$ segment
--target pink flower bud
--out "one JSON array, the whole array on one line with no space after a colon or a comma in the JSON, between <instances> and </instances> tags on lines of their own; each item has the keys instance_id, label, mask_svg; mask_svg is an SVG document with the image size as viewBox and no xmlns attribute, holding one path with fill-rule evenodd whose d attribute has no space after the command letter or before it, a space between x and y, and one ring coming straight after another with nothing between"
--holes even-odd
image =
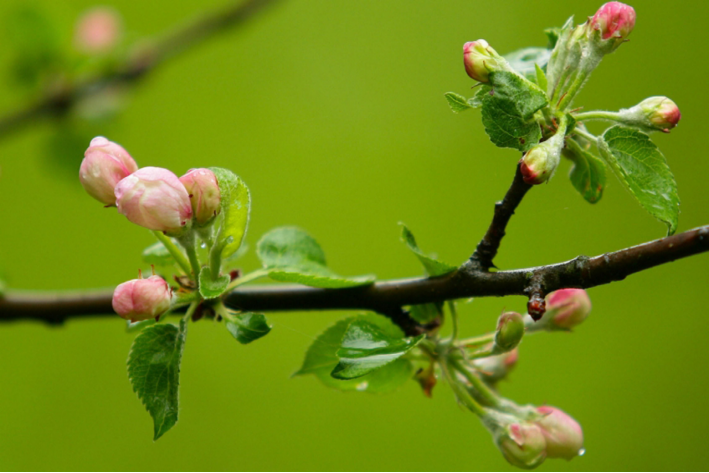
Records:
<instances>
[{"instance_id":1,"label":"pink flower bud","mask_svg":"<svg viewBox=\"0 0 709 473\"><path fill-rule=\"evenodd\" d=\"M515 312L506 312L501 315L498 320L496 334L495 332L493 353L502 353L509 352L517 346L521 340L524 334L525 328L522 316Z\"/></svg>"},{"instance_id":2,"label":"pink flower bud","mask_svg":"<svg viewBox=\"0 0 709 473\"><path fill-rule=\"evenodd\" d=\"M76 25L74 42L76 47L81 51L92 54L105 52L115 47L121 35L122 26L120 16L114 9L105 7L97 7L88 11L81 16Z\"/></svg>"},{"instance_id":3,"label":"pink flower bud","mask_svg":"<svg viewBox=\"0 0 709 473\"><path fill-rule=\"evenodd\" d=\"M496 443L498 447L507 461L514 466L525 469L532 469L537 467L545 460L547 455L546 448L547 447L545 438L541 428L534 423L522 422L518 422L509 425L497 436Z\"/></svg>"},{"instance_id":4,"label":"pink flower bud","mask_svg":"<svg viewBox=\"0 0 709 473\"><path fill-rule=\"evenodd\" d=\"M137 164L124 148L100 136L92 139L80 167L80 181L87 192L93 197L108 206L113 206L116 202L114 190L119 181L138 170Z\"/></svg>"},{"instance_id":5,"label":"pink flower bud","mask_svg":"<svg viewBox=\"0 0 709 473\"><path fill-rule=\"evenodd\" d=\"M635 26L636 14L633 8L625 4L618 2L610 2L603 5L596 13L590 21L591 28L600 32L600 35L603 40L611 40L609 43L611 51L618 47L623 42L624 42Z\"/></svg>"},{"instance_id":6,"label":"pink flower bud","mask_svg":"<svg viewBox=\"0 0 709 473\"><path fill-rule=\"evenodd\" d=\"M525 183L534 185L543 183L550 179L554 173L560 161L561 152L561 148L557 146L555 140L551 139L532 147L522 158L520 162L520 169Z\"/></svg>"},{"instance_id":7,"label":"pink flower bud","mask_svg":"<svg viewBox=\"0 0 709 473\"><path fill-rule=\"evenodd\" d=\"M542 324L547 323L552 330L554 328L564 330L568 330L582 323L587 317L591 310L591 301L586 291L582 289L562 289L551 293L547 297L547 310L542 320Z\"/></svg>"},{"instance_id":8,"label":"pink flower bud","mask_svg":"<svg viewBox=\"0 0 709 473\"><path fill-rule=\"evenodd\" d=\"M515 348L507 353L487 357L474 360L474 366L479 371L484 381L488 384L493 385L506 377L516 364L518 359L518 348Z\"/></svg>"},{"instance_id":9,"label":"pink flower bud","mask_svg":"<svg viewBox=\"0 0 709 473\"><path fill-rule=\"evenodd\" d=\"M219 213L220 209L221 194L216 176L211 170L204 168L193 169L179 179L185 187L189 195L194 216L198 224L202 225L210 221Z\"/></svg>"},{"instance_id":10,"label":"pink flower bud","mask_svg":"<svg viewBox=\"0 0 709 473\"><path fill-rule=\"evenodd\" d=\"M489 73L501 69L507 70L506 62L485 40L481 39L473 42L468 42L464 44L464 63L467 74L473 79L485 83L489 82Z\"/></svg>"},{"instance_id":11,"label":"pink flower bud","mask_svg":"<svg viewBox=\"0 0 709 473\"><path fill-rule=\"evenodd\" d=\"M171 291L166 281L158 276L154 275L146 279L136 279L128 281L117 286L114 292L112 303L113 308L122 318L130 320L133 322L155 318L166 312L170 307L171 295Z\"/></svg>"},{"instance_id":12,"label":"pink flower bud","mask_svg":"<svg viewBox=\"0 0 709 473\"><path fill-rule=\"evenodd\" d=\"M185 188L176 175L166 169L154 167L144 167L119 182L115 189L116 204L119 212L127 217L129 221L146 228L171 234L179 234L192 217L192 209L189 196Z\"/></svg>"},{"instance_id":13,"label":"pink flower bud","mask_svg":"<svg viewBox=\"0 0 709 473\"><path fill-rule=\"evenodd\" d=\"M583 434L581 426L571 417L559 409L549 406L542 406L537 408L537 412L545 416L536 422L541 429L546 441L546 453L549 458L563 458L570 460L582 453L583 445Z\"/></svg>"},{"instance_id":14,"label":"pink flower bud","mask_svg":"<svg viewBox=\"0 0 709 473\"><path fill-rule=\"evenodd\" d=\"M680 111L676 104L669 98L659 96L657 97L651 97L643 101L638 105L645 114L652 125L656 128L667 133L678 124L681 117Z\"/></svg>"}]
</instances>

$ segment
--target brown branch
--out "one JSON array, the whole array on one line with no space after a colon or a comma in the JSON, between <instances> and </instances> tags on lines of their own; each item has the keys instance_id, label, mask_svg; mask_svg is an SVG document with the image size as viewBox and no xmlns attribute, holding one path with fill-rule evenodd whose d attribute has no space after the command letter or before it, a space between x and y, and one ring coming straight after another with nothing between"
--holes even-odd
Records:
<instances>
[{"instance_id":1,"label":"brown branch","mask_svg":"<svg viewBox=\"0 0 709 473\"><path fill-rule=\"evenodd\" d=\"M533 186L525 183L519 165L516 170L515 176L511 185L503 200L495 204L494 216L490 225L483 239L479 242L475 251L469 260L480 269L487 270L494 266L493 261L497 253L502 239L505 235L506 227L511 217L527 192Z\"/></svg>"},{"instance_id":2,"label":"brown branch","mask_svg":"<svg viewBox=\"0 0 709 473\"><path fill-rule=\"evenodd\" d=\"M76 103L85 97L96 94L115 84L127 84L134 83L145 76L163 62L203 42L219 33L243 24L257 13L277 0L246 0L242 2L233 2L226 7L178 29L155 41L153 47L145 48L128 55L126 60L111 70L89 79L69 85L62 89L49 93L35 102L0 118L0 138L20 129L41 117L63 115Z\"/></svg>"},{"instance_id":3,"label":"brown branch","mask_svg":"<svg viewBox=\"0 0 709 473\"><path fill-rule=\"evenodd\" d=\"M542 295L561 288L589 288L620 280L632 274L679 259L709 251L709 225L672 236L591 258L581 256L569 261L552 265L508 271L490 272L483 271L470 261L453 273L435 278L418 278L382 281L369 286L341 289L323 289L294 285L258 285L240 288L225 296L225 304L234 309L269 312L274 311L334 310L348 309L377 311L391 316L392 309L410 305L473 297L520 295L529 295L532 287ZM110 291L87 292L68 294L18 293L8 292L4 298L0 298L0 321L27 319L58 323L70 317L94 315L113 315Z\"/></svg>"}]
</instances>

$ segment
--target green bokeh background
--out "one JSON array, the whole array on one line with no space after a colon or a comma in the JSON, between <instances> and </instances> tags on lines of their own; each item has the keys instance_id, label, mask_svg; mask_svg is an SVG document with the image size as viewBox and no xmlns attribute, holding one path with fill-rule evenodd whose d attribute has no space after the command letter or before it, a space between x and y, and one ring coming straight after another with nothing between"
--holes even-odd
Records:
<instances>
[{"instance_id":1,"label":"green bokeh background","mask_svg":"<svg viewBox=\"0 0 709 473\"><path fill-rule=\"evenodd\" d=\"M419 264L399 241L398 220L408 224L425 250L435 250L444 261L460 262L467 258L490 221L494 201L504 196L519 154L494 147L485 136L477 111L453 115L442 97L447 90L465 94L473 84L462 68L461 45L484 37L501 53L546 42L541 29L560 24L572 13L580 20L598 9L599 1L474 2L332 1L287 0L238 31L230 32L166 64L134 90L122 114L96 131L124 145L141 165L164 166L179 174L191 167L220 166L231 168L249 183L253 199L249 244L275 225L298 224L321 242L335 271L351 275L375 272L380 279L419 275ZM132 339L119 317L72 321L58 328L28 322L0 325L0 470L510 470L475 417L457 406L448 387L441 384L427 400L413 382L394 394L384 396L330 391L312 377L291 378L314 336L347 312L268 314L274 328L268 338L240 347L220 325L205 320L191 328L182 362L180 423L156 443L152 441L152 422L130 388L124 365ZM666 265L589 291L595 308L589 320L573 334L542 334L523 341L519 366L500 390L517 402L556 405L573 415L584 427L587 454L571 462L547 461L540 470L705 470L709 468L707 387L709 255L703 255ZM153 242L152 236L87 196L76 178L81 155L65 156L56 124L44 120L0 142L0 263L11 287L41 289L109 287L136 276L142 248ZM604 60L576 102L587 109L628 107L651 95L669 95L679 104L684 119L672 135L654 134L676 176L682 201L679 231L709 223L708 162L705 147L709 98L706 92L709 3L697 0L670 7L666 2L636 0L637 24L629 43ZM587 205L565 178L570 164L565 161L551 183L532 190L514 217L496 263L502 268L526 267L611 251L663 236L665 227L646 214L613 177L599 204ZM111 2L123 15L127 30L135 37L153 35L222 3L218 0L122 1ZM502 309L524 311L523 297L478 299L461 307L463 334L473 335L491 329ZM68 44L75 17L95 3L88 0L36 1L61 28ZM5 81L0 89L0 110L19 106L22 97ZM0 41L0 70L7 70L12 53ZM0 2L0 19L6 17L21 1ZM247 271L258 266L252 251L242 262Z\"/></svg>"}]
</instances>

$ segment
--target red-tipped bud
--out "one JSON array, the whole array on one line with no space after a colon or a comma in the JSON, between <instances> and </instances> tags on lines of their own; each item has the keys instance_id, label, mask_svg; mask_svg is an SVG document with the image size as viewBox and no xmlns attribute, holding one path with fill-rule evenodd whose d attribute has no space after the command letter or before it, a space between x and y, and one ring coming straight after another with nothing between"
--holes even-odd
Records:
<instances>
[{"instance_id":1,"label":"red-tipped bud","mask_svg":"<svg viewBox=\"0 0 709 473\"><path fill-rule=\"evenodd\" d=\"M169 287L166 281L158 276L154 275L146 279L136 279L128 281L117 286L114 292L112 302L113 310L123 318L133 322L150 319L160 316L169 309L172 295Z\"/></svg>"},{"instance_id":2,"label":"red-tipped bud","mask_svg":"<svg viewBox=\"0 0 709 473\"><path fill-rule=\"evenodd\" d=\"M507 461L514 466L525 469L532 469L542 464L547 455L546 448L546 441L541 428L534 423L524 422L519 422L508 425L495 439L498 447Z\"/></svg>"},{"instance_id":3,"label":"red-tipped bud","mask_svg":"<svg viewBox=\"0 0 709 473\"><path fill-rule=\"evenodd\" d=\"M569 460L583 453L583 432L581 427L574 419L564 412L554 407L548 406L542 406L537 408L537 412L544 416L535 423L541 428L546 441L546 453L549 458L564 458Z\"/></svg>"},{"instance_id":4,"label":"red-tipped bud","mask_svg":"<svg viewBox=\"0 0 709 473\"><path fill-rule=\"evenodd\" d=\"M110 50L116 46L121 35L122 31L121 19L119 14L114 9L105 7L97 7L88 11L81 16L76 25L74 42L77 49L90 54L102 53Z\"/></svg>"},{"instance_id":5,"label":"red-tipped bud","mask_svg":"<svg viewBox=\"0 0 709 473\"><path fill-rule=\"evenodd\" d=\"M211 170L204 168L193 169L179 179L185 187L189 195L192 207L194 217L198 224L202 225L212 220L220 211L221 194L216 176Z\"/></svg>"},{"instance_id":6,"label":"red-tipped bud","mask_svg":"<svg viewBox=\"0 0 709 473\"><path fill-rule=\"evenodd\" d=\"M113 206L116 202L114 190L119 181L138 170L137 164L123 147L100 136L92 139L81 164L79 176L82 185L91 196L108 206Z\"/></svg>"},{"instance_id":7,"label":"red-tipped bud","mask_svg":"<svg viewBox=\"0 0 709 473\"><path fill-rule=\"evenodd\" d=\"M590 21L590 27L600 33L600 37L611 51L617 48L621 43L625 41L634 28L636 19L636 14L633 8L625 4L618 2L610 2L603 5L596 13Z\"/></svg>"},{"instance_id":8,"label":"red-tipped bud","mask_svg":"<svg viewBox=\"0 0 709 473\"><path fill-rule=\"evenodd\" d=\"M520 169L525 183L534 185L543 183L550 179L553 175L560 161L561 149L553 138L535 146L525 153L520 162Z\"/></svg>"},{"instance_id":9,"label":"red-tipped bud","mask_svg":"<svg viewBox=\"0 0 709 473\"><path fill-rule=\"evenodd\" d=\"M489 73L498 70L507 70L507 63L485 40L481 39L473 42L468 42L464 44L464 63L467 74L473 79L485 83L489 82Z\"/></svg>"},{"instance_id":10,"label":"red-tipped bud","mask_svg":"<svg viewBox=\"0 0 709 473\"><path fill-rule=\"evenodd\" d=\"M569 330L580 324L586 319L590 312L592 307L590 299L586 291L582 289L561 289L548 295L546 300L547 304L547 311L542 320L542 324L546 320L550 329Z\"/></svg>"},{"instance_id":11,"label":"red-tipped bud","mask_svg":"<svg viewBox=\"0 0 709 473\"><path fill-rule=\"evenodd\" d=\"M618 114L618 119L623 123L640 128L646 131L662 131L667 133L678 124L681 117L680 111L676 104L669 98L661 96L656 96L647 98L640 103L628 109L622 109Z\"/></svg>"},{"instance_id":12,"label":"red-tipped bud","mask_svg":"<svg viewBox=\"0 0 709 473\"><path fill-rule=\"evenodd\" d=\"M505 378L514 367L518 360L518 348L515 348L507 353L478 359L473 362L476 369L480 371L483 379L486 383L492 385Z\"/></svg>"},{"instance_id":13,"label":"red-tipped bud","mask_svg":"<svg viewBox=\"0 0 709 473\"><path fill-rule=\"evenodd\" d=\"M522 316L515 312L506 312L501 315L498 320L496 334L495 332L493 351L495 353L504 353L513 350L520 342L525 332L525 328Z\"/></svg>"},{"instance_id":14,"label":"red-tipped bud","mask_svg":"<svg viewBox=\"0 0 709 473\"><path fill-rule=\"evenodd\" d=\"M185 187L173 173L166 169L154 167L144 167L119 182L115 189L116 204L119 212L127 217L131 222L149 229L175 235L180 233L192 217L192 208L189 196Z\"/></svg>"}]
</instances>

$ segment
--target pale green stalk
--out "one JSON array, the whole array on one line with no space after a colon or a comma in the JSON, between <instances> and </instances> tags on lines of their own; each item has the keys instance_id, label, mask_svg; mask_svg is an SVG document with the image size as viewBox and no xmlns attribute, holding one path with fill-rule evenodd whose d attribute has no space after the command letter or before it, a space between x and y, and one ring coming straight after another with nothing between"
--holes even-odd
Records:
<instances>
[{"instance_id":1,"label":"pale green stalk","mask_svg":"<svg viewBox=\"0 0 709 473\"><path fill-rule=\"evenodd\" d=\"M170 238L160 231L153 231L153 233L156 237L165 247L180 267L185 273L185 274L189 275L191 271L190 264L188 260L183 253L175 243Z\"/></svg>"}]
</instances>

